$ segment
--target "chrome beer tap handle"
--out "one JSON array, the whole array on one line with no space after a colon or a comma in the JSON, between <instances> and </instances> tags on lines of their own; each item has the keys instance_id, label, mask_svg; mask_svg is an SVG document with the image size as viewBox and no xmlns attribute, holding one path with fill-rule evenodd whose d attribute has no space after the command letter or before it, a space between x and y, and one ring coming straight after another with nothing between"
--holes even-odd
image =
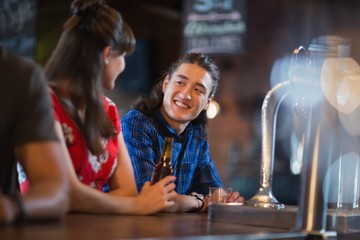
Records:
<instances>
[{"instance_id":1,"label":"chrome beer tap handle","mask_svg":"<svg viewBox=\"0 0 360 240\"><path fill-rule=\"evenodd\" d=\"M272 193L273 166L274 164L275 139L277 114L280 104L289 93L290 91L290 85L289 81L285 81L278 84L267 93L263 102L262 109L261 119L262 135L262 155L260 173L260 187L257 193L250 199L245 202L248 205L256 207L267 208L271 208L280 209L286 207L276 199Z\"/></svg>"}]
</instances>

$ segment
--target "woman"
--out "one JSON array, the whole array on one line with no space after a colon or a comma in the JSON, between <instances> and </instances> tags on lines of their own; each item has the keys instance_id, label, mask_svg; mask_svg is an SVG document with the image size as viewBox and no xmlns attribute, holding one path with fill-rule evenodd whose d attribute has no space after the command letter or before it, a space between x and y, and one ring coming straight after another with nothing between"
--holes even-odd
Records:
<instances>
[{"instance_id":1,"label":"woman","mask_svg":"<svg viewBox=\"0 0 360 240\"><path fill-rule=\"evenodd\" d=\"M103 95L103 88L110 89L114 87L116 78L125 68L124 57L135 49L135 40L131 29L123 20L120 14L100 0L75 0L71 7L72 16L66 21L62 35L57 46L45 67L45 72L49 80L57 131L68 157L67 161L70 179L71 191L71 211L102 213L149 214L161 210L174 204L170 199L174 196L174 177L169 177L152 186L148 182L138 196L137 193L132 166L124 141L119 120L117 109L114 103ZM101 192L105 186L109 186L109 193Z\"/></svg>"}]
</instances>

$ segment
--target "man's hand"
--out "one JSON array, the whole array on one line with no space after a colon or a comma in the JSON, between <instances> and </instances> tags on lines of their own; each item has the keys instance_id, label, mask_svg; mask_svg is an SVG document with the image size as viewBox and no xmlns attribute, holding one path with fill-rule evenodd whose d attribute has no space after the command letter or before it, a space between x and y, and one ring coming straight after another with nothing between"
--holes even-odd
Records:
<instances>
[{"instance_id":1,"label":"man's hand","mask_svg":"<svg viewBox=\"0 0 360 240\"><path fill-rule=\"evenodd\" d=\"M244 202L244 197L243 197L238 193L240 192L235 191L233 193L232 191L230 195L227 199L226 202L229 203L233 202L242 203Z\"/></svg>"}]
</instances>

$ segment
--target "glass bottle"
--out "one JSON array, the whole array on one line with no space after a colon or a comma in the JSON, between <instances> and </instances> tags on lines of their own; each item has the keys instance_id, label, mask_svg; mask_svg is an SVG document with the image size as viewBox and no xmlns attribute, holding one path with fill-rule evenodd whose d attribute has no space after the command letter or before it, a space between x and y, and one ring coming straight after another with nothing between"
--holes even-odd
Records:
<instances>
[{"instance_id":1,"label":"glass bottle","mask_svg":"<svg viewBox=\"0 0 360 240\"><path fill-rule=\"evenodd\" d=\"M151 184L154 184L167 176L171 175L173 174L172 157L173 138L171 137L166 137L164 147L160 158L158 162L155 166L155 167L152 178Z\"/></svg>"}]
</instances>

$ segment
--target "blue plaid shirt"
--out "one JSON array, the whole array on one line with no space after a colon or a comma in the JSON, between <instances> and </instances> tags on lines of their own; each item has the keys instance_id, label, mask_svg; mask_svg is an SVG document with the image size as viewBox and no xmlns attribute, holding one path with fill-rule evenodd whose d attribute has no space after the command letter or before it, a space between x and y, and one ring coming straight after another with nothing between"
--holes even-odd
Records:
<instances>
[{"instance_id":1,"label":"blue plaid shirt","mask_svg":"<svg viewBox=\"0 0 360 240\"><path fill-rule=\"evenodd\" d=\"M175 131L166 121L159 110L152 116L148 117L138 110L132 109L121 119L122 129L125 141L134 169L135 178L138 190L140 191L145 182L151 180L152 175L155 165L160 158L162 150L166 137L170 136L174 138L172 157L172 163L174 170L174 174L176 177L176 192L180 194L188 194L195 192L207 195L210 186L223 186L214 164L210 156L208 140L200 137L201 127L195 126L190 123L182 134L178 135Z\"/></svg>"}]
</instances>

